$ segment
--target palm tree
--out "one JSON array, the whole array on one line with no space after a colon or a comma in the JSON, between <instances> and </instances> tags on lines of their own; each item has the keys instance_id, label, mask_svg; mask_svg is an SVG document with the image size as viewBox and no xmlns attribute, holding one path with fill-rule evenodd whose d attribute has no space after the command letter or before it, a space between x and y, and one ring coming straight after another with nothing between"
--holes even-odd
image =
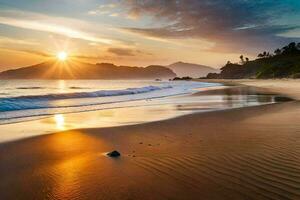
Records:
<instances>
[{"instance_id":1,"label":"palm tree","mask_svg":"<svg viewBox=\"0 0 300 200\"><path fill-rule=\"evenodd\" d=\"M244 56L242 55L240 56L241 64L244 64Z\"/></svg>"}]
</instances>

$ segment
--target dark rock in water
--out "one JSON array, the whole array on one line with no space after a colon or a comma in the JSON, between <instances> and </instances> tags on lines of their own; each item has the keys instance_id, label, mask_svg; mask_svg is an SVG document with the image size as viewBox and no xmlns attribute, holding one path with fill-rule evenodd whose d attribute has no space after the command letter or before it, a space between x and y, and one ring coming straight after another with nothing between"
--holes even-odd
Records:
<instances>
[{"instance_id":1,"label":"dark rock in water","mask_svg":"<svg viewBox=\"0 0 300 200\"><path fill-rule=\"evenodd\" d=\"M119 157L121 155L118 151L114 150L114 151L107 153L107 156L112 157Z\"/></svg>"},{"instance_id":2,"label":"dark rock in water","mask_svg":"<svg viewBox=\"0 0 300 200\"><path fill-rule=\"evenodd\" d=\"M274 102L284 102L293 101L293 99L285 96L275 96L274 100L276 101Z\"/></svg>"}]
</instances>

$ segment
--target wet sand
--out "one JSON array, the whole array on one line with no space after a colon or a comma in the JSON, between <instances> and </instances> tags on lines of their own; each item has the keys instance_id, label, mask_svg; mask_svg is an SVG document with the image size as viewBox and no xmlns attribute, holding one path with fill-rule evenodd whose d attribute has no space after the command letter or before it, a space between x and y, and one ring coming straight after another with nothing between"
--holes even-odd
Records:
<instances>
[{"instance_id":1,"label":"wet sand","mask_svg":"<svg viewBox=\"0 0 300 200\"><path fill-rule=\"evenodd\" d=\"M300 199L300 103L296 101L221 111L193 114L163 121L109 128L84 129L61 132L3 144L0 145L0 193L1 199ZM116 159L105 157L105 151L117 150L121 152L121 157ZM279 90L299 99L294 87L287 87ZM266 87L271 92L276 92L276 81L271 87Z\"/></svg>"},{"instance_id":2,"label":"wet sand","mask_svg":"<svg viewBox=\"0 0 300 200\"><path fill-rule=\"evenodd\" d=\"M249 79L241 79L243 80L236 79L216 80L217 79L212 80L210 79L204 80L206 79L200 81L211 82L219 82L231 85L244 85L259 88L263 88L265 92L266 90L272 92L278 93L282 93L292 98L299 100L300 98L300 80L298 79L269 79L265 80Z\"/></svg>"}]
</instances>

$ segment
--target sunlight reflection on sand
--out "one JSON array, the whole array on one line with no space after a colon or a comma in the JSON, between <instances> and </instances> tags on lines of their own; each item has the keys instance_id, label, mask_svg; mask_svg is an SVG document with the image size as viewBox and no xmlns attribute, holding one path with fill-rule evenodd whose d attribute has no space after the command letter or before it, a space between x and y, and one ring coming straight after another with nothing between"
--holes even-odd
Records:
<instances>
[{"instance_id":1,"label":"sunlight reflection on sand","mask_svg":"<svg viewBox=\"0 0 300 200\"><path fill-rule=\"evenodd\" d=\"M54 116L54 120L56 124L56 128L59 130L65 130L65 120L64 115L60 114L55 114Z\"/></svg>"},{"instance_id":2,"label":"sunlight reflection on sand","mask_svg":"<svg viewBox=\"0 0 300 200\"><path fill-rule=\"evenodd\" d=\"M162 120L196 112L200 112L240 107L257 105L269 103L274 103L274 99L272 95L260 95L248 88L234 87L230 89L207 91L200 92L199 95L186 95L166 98L158 100L154 99L148 100L150 102L140 101L134 101L127 107L111 109L84 112L68 114L59 113L47 118L19 123L0 125L1 138L1 142L3 142L56 132L74 129L88 128L107 127L119 126L143 123Z\"/></svg>"}]
</instances>

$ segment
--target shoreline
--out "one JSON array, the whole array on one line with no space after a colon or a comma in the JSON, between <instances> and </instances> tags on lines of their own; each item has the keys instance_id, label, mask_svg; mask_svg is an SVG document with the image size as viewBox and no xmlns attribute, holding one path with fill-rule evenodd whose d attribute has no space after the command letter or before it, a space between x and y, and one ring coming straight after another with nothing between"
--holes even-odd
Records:
<instances>
[{"instance_id":1,"label":"shoreline","mask_svg":"<svg viewBox=\"0 0 300 200\"><path fill-rule=\"evenodd\" d=\"M0 124L0 130L2 133L2 137L0 141L0 145L7 142L20 140L27 138L36 137L63 131L81 129L115 127L120 126L133 125L166 120L195 113L210 112L225 110L241 107L245 107L276 103L272 98L276 99L279 94L266 91L258 88L238 85L233 86L229 86L225 85L195 89L195 93L180 95L152 99L150 104L144 100L134 101L129 103L136 102L136 106L130 105L119 107L115 107L103 109L71 113L52 114L43 118L4 124ZM85 123L81 123L83 119ZM126 115L122 113L127 113Z\"/></svg>"},{"instance_id":2,"label":"shoreline","mask_svg":"<svg viewBox=\"0 0 300 200\"><path fill-rule=\"evenodd\" d=\"M269 91L288 96L296 100L300 100L300 90L298 86L300 85L300 79L197 79L198 81L202 81L214 83L220 83L232 85L239 85L250 86L260 88L262 88Z\"/></svg>"},{"instance_id":3,"label":"shoreline","mask_svg":"<svg viewBox=\"0 0 300 200\"><path fill-rule=\"evenodd\" d=\"M300 198L300 163L300 128L299 123L300 102L297 100L288 102L210 112L196 113L165 120L134 125L104 128L80 129L55 133L2 144L0 146L0 175L2 179L0 186L0 195L6 199L19 199L38 198L61 199L65 198L82 199L193 199L257 199L295 199ZM120 159L113 159L103 156L103 152L118 150L121 154ZM293 88L286 88L287 93L292 93Z\"/></svg>"}]
</instances>

